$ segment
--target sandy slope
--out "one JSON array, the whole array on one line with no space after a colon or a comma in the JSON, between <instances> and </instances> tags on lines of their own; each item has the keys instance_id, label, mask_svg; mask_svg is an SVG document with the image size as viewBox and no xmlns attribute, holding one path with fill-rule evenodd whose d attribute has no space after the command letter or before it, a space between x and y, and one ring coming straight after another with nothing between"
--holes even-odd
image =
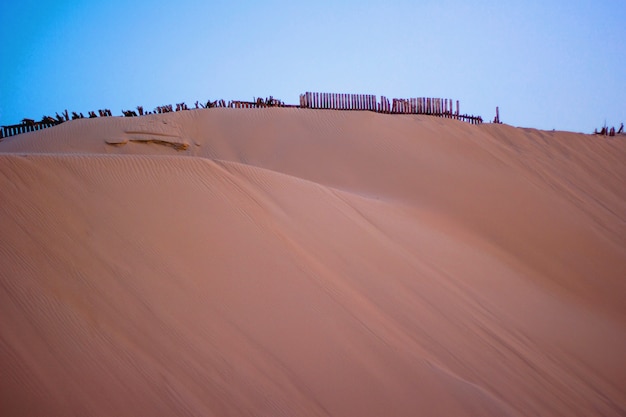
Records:
<instances>
[{"instance_id":1,"label":"sandy slope","mask_svg":"<svg viewBox=\"0 0 626 417\"><path fill-rule=\"evenodd\" d=\"M0 143L0 375L0 414L10 416L60 415L337 416L626 415L626 192L626 140L559 132L544 132L501 125L474 126L438 118L292 109L211 109L142 117L77 120L43 131L9 138Z\"/></svg>"}]
</instances>

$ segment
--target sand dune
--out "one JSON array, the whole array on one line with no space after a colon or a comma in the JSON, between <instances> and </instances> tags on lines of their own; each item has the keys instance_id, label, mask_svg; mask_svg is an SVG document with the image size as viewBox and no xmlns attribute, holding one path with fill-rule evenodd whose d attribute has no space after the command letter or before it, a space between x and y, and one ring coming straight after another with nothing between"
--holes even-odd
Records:
<instances>
[{"instance_id":1,"label":"sand dune","mask_svg":"<svg viewBox=\"0 0 626 417\"><path fill-rule=\"evenodd\" d=\"M506 416L621 416L626 414L626 167L626 140L562 132L548 132L497 125L474 125L431 117L298 109L209 109L130 118L83 119L0 141L0 355L0 414L8 416L122 415L273 416Z\"/></svg>"}]
</instances>

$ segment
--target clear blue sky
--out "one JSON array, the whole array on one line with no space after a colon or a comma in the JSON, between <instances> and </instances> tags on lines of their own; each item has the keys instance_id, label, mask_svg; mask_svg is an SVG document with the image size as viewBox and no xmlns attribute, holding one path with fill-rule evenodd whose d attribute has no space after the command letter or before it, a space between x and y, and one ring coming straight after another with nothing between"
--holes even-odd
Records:
<instances>
[{"instance_id":1,"label":"clear blue sky","mask_svg":"<svg viewBox=\"0 0 626 417\"><path fill-rule=\"evenodd\" d=\"M517 126L589 132L605 123L617 126L626 120L626 0L536 0L512 1L493 0L355 1L214 1L204 0L144 1L21 0L0 2L0 125L17 123L24 117L36 119L65 110L81 112L109 107L115 115L142 104L147 110L159 105L210 99L248 99L272 95L288 103L297 103L299 94L307 91L365 93L395 97L445 97L461 101L461 111L492 119L498 105L504 122Z\"/></svg>"}]
</instances>

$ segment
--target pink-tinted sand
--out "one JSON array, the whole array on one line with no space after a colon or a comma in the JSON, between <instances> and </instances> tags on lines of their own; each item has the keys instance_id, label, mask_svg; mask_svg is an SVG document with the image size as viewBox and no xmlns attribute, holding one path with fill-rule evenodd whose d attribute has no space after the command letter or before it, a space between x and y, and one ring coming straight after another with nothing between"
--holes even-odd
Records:
<instances>
[{"instance_id":1,"label":"pink-tinted sand","mask_svg":"<svg viewBox=\"0 0 626 417\"><path fill-rule=\"evenodd\" d=\"M0 145L0 416L626 416L626 135L613 138L487 124L476 126L437 117L278 108L273 109L207 109L131 118L78 119L46 130L4 139Z\"/></svg>"}]
</instances>

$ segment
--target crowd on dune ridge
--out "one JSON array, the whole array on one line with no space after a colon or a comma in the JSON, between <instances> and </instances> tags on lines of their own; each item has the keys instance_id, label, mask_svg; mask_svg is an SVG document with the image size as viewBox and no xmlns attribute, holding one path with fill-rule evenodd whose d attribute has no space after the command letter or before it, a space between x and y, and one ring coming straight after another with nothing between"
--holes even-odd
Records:
<instances>
[{"instance_id":1,"label":"crowd on dune ridge","mask_svg":"<svg viewBox=\"0 0 626 417\"><path fill-rule=\"evenodd\" d=\"M624 131L624 125L622 122L619 128L616 133L615 127L611 127L610 130L606 125L602 127L602 128L598 133L597 129L594 130L594 134L598 135L609 136L614 136L617 134L622 134Z\"/></svg>"}]
</instances>

